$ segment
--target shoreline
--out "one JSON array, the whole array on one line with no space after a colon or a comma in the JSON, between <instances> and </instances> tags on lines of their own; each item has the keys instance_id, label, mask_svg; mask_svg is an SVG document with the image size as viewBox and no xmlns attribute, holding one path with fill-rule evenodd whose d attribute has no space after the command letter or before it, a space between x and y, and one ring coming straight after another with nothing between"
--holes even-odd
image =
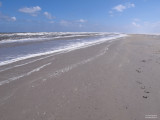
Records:
<instances>
[{"instance_id":1,"label":"shoreline","mask_svg":"<svg viewBox=\"0 0 160 120\"><path fill-rule=\"evenodd\" d=\"M67 51L69 51L67 52L71 51L87 47L92 46L98 44L100 44L104 42L110 41L124 37L125 37L129 36L125 34L119 34L119 36L115 36L106 38L100 38L94 41L89 42L91 41L86 42L78 43L71 45L69 45L65 46L67 48L61 48L53 50L45 51L46 52L33 53L35 54L31 53L33 54L24 55L20 57L9 60L4 61L0 62L0 67L3 66L14 63L15 62L21 61L22 60L26 60L32 58L30 59L34 58L33 59L36 57L39 57L47 55L56 54L63 53ZM23 41L19 41L22 42L23 44ZM64 46L60 46L63 47L64 47ZM37 42L39 42L38 40ZM46 40L45 42L47 42Z\"/></svg>"}]
</instances>

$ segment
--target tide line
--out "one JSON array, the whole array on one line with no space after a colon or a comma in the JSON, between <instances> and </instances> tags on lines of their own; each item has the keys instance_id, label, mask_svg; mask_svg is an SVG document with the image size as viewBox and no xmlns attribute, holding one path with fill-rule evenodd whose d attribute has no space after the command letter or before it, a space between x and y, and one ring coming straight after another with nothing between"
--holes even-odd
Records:
<instances>
[{"instance_id":1,"label":"tide line","mask_svg":"<svg viewBox=\"0 0 160 120\"><path fill-rule=\"evenodd\" d=\"M34 69L31 71L25 74L23 74L19 76L13 77L7 80L2 81L0 82L0 86L6 84L6 83L10 83L11 82L19 79L30 75L35 72L37 72L41 70L43 68L50 65L52 63L48 63L46 64L45 64L35 69Z\"/></svg>"}]
</instances>

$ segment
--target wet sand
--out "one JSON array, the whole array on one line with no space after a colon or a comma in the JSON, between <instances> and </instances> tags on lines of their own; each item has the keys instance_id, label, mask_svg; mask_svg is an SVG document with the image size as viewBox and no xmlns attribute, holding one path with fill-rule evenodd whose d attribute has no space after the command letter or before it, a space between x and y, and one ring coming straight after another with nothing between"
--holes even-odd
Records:
<instances>
[{"instance_id":1,"label":"wet sand","mask_svg":"<svg viewBox=\"0 0 160 120\"><path fill-rule=\"evenodd\" d=\"M128 37L122 38L115 41L112 41L64 53L43 56L21 61L8 65L0 67L0 119L3 120L145 120L146 115L155 115L157 120L159 119L160 111L160 47L160 37L148 35L129 35Z\"/></svg>"}]
</instances>

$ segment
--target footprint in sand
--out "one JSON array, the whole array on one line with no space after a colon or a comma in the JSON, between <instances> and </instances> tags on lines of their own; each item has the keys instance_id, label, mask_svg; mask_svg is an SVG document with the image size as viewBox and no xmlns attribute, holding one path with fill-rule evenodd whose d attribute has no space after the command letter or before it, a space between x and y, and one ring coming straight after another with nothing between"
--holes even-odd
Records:
<instances>
[{"instance_id":1,"label":"footprint in sand","mask_svg":"<svg viewBox=\"0 0 160 120\"><path fill-rule=\"evenodd\" d=\"M149 91L145 90L143 91L146 93L151 93Z\"/></svg>"},{"instance_id":2,"label":"footprint in sand","mask_svg":"<svg viewBox=\"0 0 160 120\"><path fill-rule=\"evenodd\" d=\"M150 93L147 89L146 91L146 87L144 85L140 87L140 88L144 90L144 93L149 94ZM141 97L145 98L143 99L146 99L150 96L145 95ZM136 81L137 83L142 85L142 82L138 81Z\"/></svg>"},{"instance_id":3,"label":"footprint in sand","mask_svg":"<svg viewBox=\"0 0 160 120\"><path fill-rule=\"evenodd\" d=\"M142 72L141 68L139 68L135 70L137 71L135 72L141 73Z\"/></svg>"},{"instance_id":4,"label":"footprint in sand","mask_svg":"<svg viewBox=\"0 0 160 120\"><path fill-rule=\"evenodd\" d=\"M140 61L145 63L147 61L145 60Z\"/></svg>"},{"instance_id":5,"label":"footprint in sand","mask_svg":"<svg viewBox=\"0 0 160 120\"><path fill-rule=\"evenodd\" d=\"M149 97L147 96L143 96L143 98L147 99Z\"/></svg>"},{"instance_id":6,"label":"footprint in sand","mask_svg":"<svg viewBox=\"0 0 160 120\"><path fill-rule=\"evenodd\" d=\"M139 81L135 81L139 84L141 84L143 83Z\"/></svg>"},{"instance_id":7,"label":"footprint in sand","mask_svg":"<svg viewBox=\"0 0 160 120\"><path fill-rule=\"evenodd\" d=\"M135 72L139 73L143 72L142 69L143 68L139 68L135 70L137 71ZM141 60L141 62L145 63L146 62L148 61L146 60ZM144 67L143 65L142 67Z\"/></svg>"},{"instance_id":8,"label":"footprint in sand","mask_svg":"<svg viewBox=\"0 0 160 120\"><path fill-rule=\"evenodd\" d=\"M144 93L149 94L150 92L146 90L144 90ZM143 98L146 99L150 96L144 95ZM145 86L143 86L143 87L140 88L143 89L141 88L145 89Z\"/></svg>"}]
</instances>

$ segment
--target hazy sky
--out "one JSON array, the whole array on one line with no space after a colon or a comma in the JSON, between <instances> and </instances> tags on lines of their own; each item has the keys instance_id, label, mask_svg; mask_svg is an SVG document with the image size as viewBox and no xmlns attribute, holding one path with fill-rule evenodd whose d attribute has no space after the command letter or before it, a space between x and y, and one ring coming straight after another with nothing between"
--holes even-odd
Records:
<instances>
[{"instance_id":1,"label":"hazy sky","mask_svg":"<svg viewBox=\"0 0 160 120\"><path fill-rule=\"evenodd\" d=\"M44 31L49 32L47 31L54 32L58 32L62 31L63 32L67 31L72 32L112 32L147 33L160 33L160 0L0 0L0 32L37 32Z\"/></svg>"}]
</instances>

